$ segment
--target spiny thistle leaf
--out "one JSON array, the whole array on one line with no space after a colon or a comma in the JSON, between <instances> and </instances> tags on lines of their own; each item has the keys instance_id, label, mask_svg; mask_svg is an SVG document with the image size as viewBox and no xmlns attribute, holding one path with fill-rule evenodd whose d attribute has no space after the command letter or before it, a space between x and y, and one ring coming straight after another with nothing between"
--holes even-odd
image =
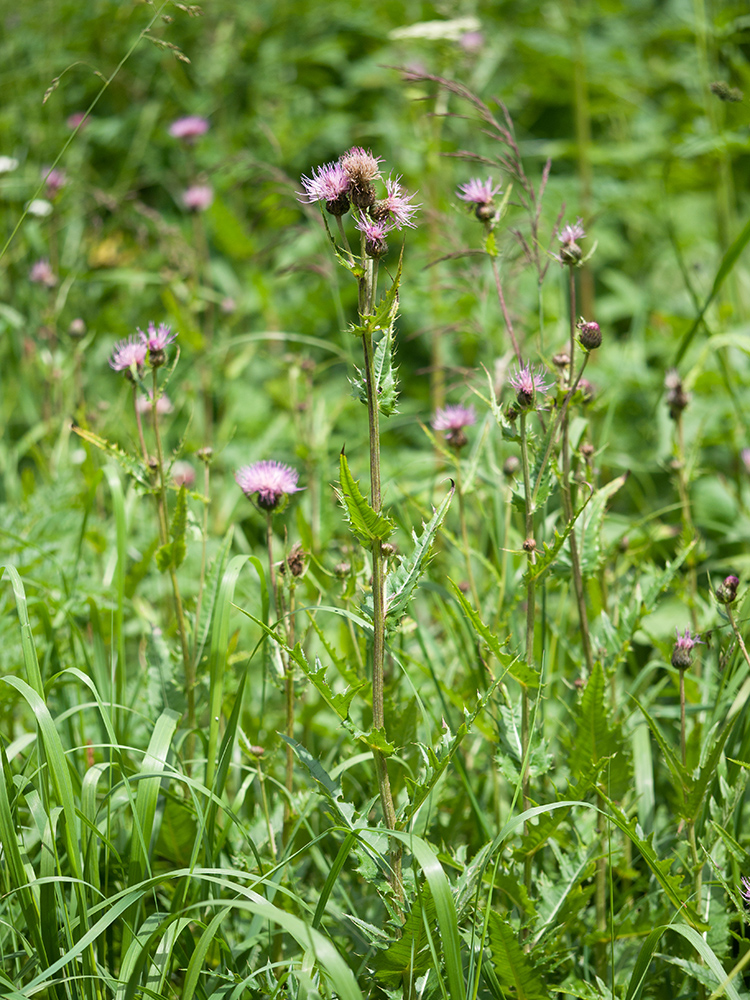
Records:
<instances>
[{"instance_id":1,"label":"spiny thistle leaf","mask_svg":"<svg viewBox=\"0 0 750 1000\"><path fill-rule=\"evenodd\" d=\"M146 490L153 491L153 485L147 469L143 462L134 458L118 446L90 431L73 423L72 429L78 436L115 458L122 468Z\"/></svg>"},{"instance_id":2,"label":"spiny thistle leaf","mask_svg":"<svg viewBox=\"0 0 750 1000\"><path fill-rule=\"evenodd\" d=\"M432 543L445 516L455 491L454 484L434 514L429 523L423 527L422 534L418 537L412 529L412 538L415 546L413 550L386 579L385 594L386 620L389 625L395 625L403 616L429 559Z\"/></svg>"},{"instance_id":3,"label":"spiny thistle leaf","mask_svg":"<svg viewBox=\"0 0 750 1000\"><path fill-rule=\"evenodd\" d=\"M607 502L626 483L629 473L625 473L595 492L588 503L589 511L586 518L578 521L575 529L582 575L589 578L598 571L601 559L601 530ZM558 575L568 576L573 568L568 546L566 546L557 559L554 572Z\"/></svg>"},{"instance_id":4,"label":"spiny thistle leaf","mask_svg":"<svg viewBox=\"0 0 750 1000\"><path fill-rule=\"evenodd\" d=\"M537 552L536 561L528 564L524 577L524 584L534 581L539 581L553 564L564 545L577 520L591 500L594 494L589 494L570 520L565 526L561 534L555 528L552 545L544 541L541 552Z\"/></svg>"},{"instance_id":5,"label":"spiny thistle leaf","mask_svg":"<svg viewBox=\"0 0 750 1000\"><path fill-rule=\"evenodd\" d=\"M525 952L518 939L518 931L496 911L491 911L489 918L488 940L492 956L492 965L494 973L503 989L512 991L517 1000L548 1000L550 994L544 983L540 973L532 962L530 955Z\"/></svg>"},{"instance_id":6,"label":"spiny thistle leaf","mask_svg":"<svg viewBox=\"0 0 750 1000\"><path fill-rule=\"evenodd\" d=\"M621 725L611 722L606 696L606 678L601 664L597 663L585 686L581 699L575 710L575 731L568 741L570 750L569 765L572 774L577 774L589 765L597 766L605 760L609 760L608 786L611 794L618 798L622 795L628 786L631 774L629 754L629 741L624 737Z\"/></svg>"},{"instance_id":7,"label":"spiny thistle leaf","mask_svg":"<svg viewBox=\"0 0 750 1000\"><path fill-rule=\"evenodd\" d=\"M502 680L507 672L524 687L532 689L539 688L539 673L517 657L506 651L498 637L494 635L481 619L478 613L470 604L455 582L449 579L448 583L461 607L477 635L481 638L504 669L498 680Z\"/></svg>"},{"instance_id":8,"label":"spiny thistle leaf","mask_svg":"<svg viewBox=\"0 0 750 1000\"><path fill-rule=\"evenodd\" d=\"M395 745L387 739L385 727L375 728L366 731L359 729L347 718L342 719L344 727L357 739L361 741L371 750L380 751L384 756L388 756L394 753L396 749Z\"/></svg>"},{"instance_id":9,"label":"spiny thistle leaf","mask_svg":"<svg viewBox=\"0 0 750 1000\"><path fill-rule=\"evenodd\" d=\"M387 517L382 514L376 513L362 494L357 483L352 476L343 449L340 454L340 482L341 488L339 497L348 516L348 520L354 534L364 545L370 545L376 538L383 542L389 537L395 528L395 524Z\"/></svg>"},{"instance_id":10,"label":"spiny thistle leaf","mask_svg":"<svg viewBox=\"0 0 750 1000\"><path fill-rule=\"evenodd\" d=\"M424 885L401 928L400 937L389 945L387 949L376 954L373 962L376 978L388 986L395 987L411 983L433 966L432 954L429 944L431 935L436 937L436 908L428 885Z\"/></svg>"},{"instance_id":11,"label":"spiny thistle leaf","mask_svg":"<svg viewBox=\"0 0 750 1000\"><path fill-rule=\"evenodd\" d=\"M396 373L396 369L393 363L393 345L392 330L389 328L379 342L375 350L373 365L376 396L379 411L385 416L389 416L396 412L398 396Z\"/></svg>"}]
</instances>

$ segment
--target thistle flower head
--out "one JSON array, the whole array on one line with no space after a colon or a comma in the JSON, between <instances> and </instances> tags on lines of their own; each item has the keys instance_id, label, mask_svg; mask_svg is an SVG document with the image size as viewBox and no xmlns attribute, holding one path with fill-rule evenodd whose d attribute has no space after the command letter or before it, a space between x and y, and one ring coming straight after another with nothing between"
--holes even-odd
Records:
<instances>
[{"instance_id":1,"label":"thistle flower head","mask_svg":"<svg viewBox=\"0 0 750 1000\"><path fill-rule=\"evenodd\" d=\"M348 196L354 206L361 209L369 208L374 202L376 198L373 182L380 176L379 168L380 158L361 147L354 147L341 156L339 162L341 167L349 180Z\"/></svg>"},{"instance_id":2,"label":"thistle flower head","mask_svg":"<svg viewBox=\"0 0 750 1000\"><path fill-rule=\"evenodd\" d=\"M465 202L479 206L485 206L490 205L495 195L499 193L501 189L501 185L499 184L493 187L491 178L488 177L486 181L476 178L472 178L466 183L459 186L457 197Z\"/></svg>"},{"instance_id":3,"label":"thistle flower head","mask_svg":"<svg viewBox=\"0 0 750 1000\"><path fill-rule=\"evenodd\" d=\"M577 240L585 238L586 234L582 225L582 219L578 218L577 222L573 225L569 224L565 225L559 235L558 239L562 245L557 259L561 264L573 266L579 264L583 256L581 248L578 245Z\"/></svg>"},{"instance_id":4,"label":"thistle flower head","mask_svg":"<svg viewBox=\"0 0 750 1000\"><path fill-rule=\"evenodd\" d=\"M579 332L579 340L581 345L585 350L590 351L600 347L602 342L602 334L598 323L594 322L588 322L581 318L577 325Z\"/></svg>"},{"instance_id":5,"label":"thistle flower head","mask_svg":"<svg viewBox=\"0 0 750 1000\"><path fill-rule=\"evenodd\" d=\"M411 220L420 206L411 204L414 195L406 195L402 190L400 177L389 177L386 183L386 197L375 202L370 209L370 216L377 221L388 220L397 228L401 229L406 226L414 228L416 224Z\"/></svg>"},{"instance_id":6,"label":"thistle flower head","mask_svg":"<svg viewBox=\"0 0 750 1000\"><path fill-rule=\"evenodd\" d=\"M348 211L350 202L347 193L350 182L349 177L340 162L333 162L314 168L311 177L302 176L301 181L304 190L300 194L299 200L311 203L318 201L325 202L327 211L331 214L341 216Z\"/></svg>"},{"instance_id":7,"label":"thistle flower head","mask_svg":"<svg viewBox=\"0 0 750 1000\"><path fill-rule=\"evenodd\" d=\"M532 407L537 393L546 393L553 383L545 381L544 369L536 370L527 363L509 377L508 382L516 391L516 399L519 406L525 408Z\"/></svg>"},{"instance_id":8,"label":"thistle flower head","mask_svg":"<svg viewBox=\"0 0 750 1000\"><path fill-rule=\"evenodd\" d=\"M182 199L184 205L188 210L197 212L206 210L212 204L214 196L213 189L208 185L195 184L197 185L192 185L183 192Z\"/></svg>"},{"instance_id":9,"label":"thistle flower head","mask_svg":"<svg viewBox=\"0 0 750 1000\"><path fill-rule=\"evenodd\" d=\"M741 883L740 893L744 900L750 903L750 879L743 875L741 877Z\"/></svg>"},{"instance_id":10,"label":"thistle flower head","mask_svg":"<svg viewBox=\"0 0 750 1000\"><path fill-rule=\"evenodd\" d=\"M257 506L268 513L277 510L284 502L287 496L300 490L297 485L299 473L293 468L273 460L265 460L242 467L235 472L236 481L248 499L256 497Z\"/></svg>"},{"instance_id":11,"label":"thistle flower head","mask_svg":"<svg viewBox=\"0 0 750 1000\"><path fill-rule=\"evenodd\" d=\"M194 140L207 132L209 128L209 123L207 119L200 116L191 115L181 117L175 120L171 125L169 129L169 134L174 137L189 140Z\"/></svg>"},{"instance_id":12,"label":"thistle flower head","mask_svg":"<svg viewBox=\"0 0 750 1000\"><path fill-rule=\"evenodd\" d=\"M154 368L161 366L166 360L166 347L176 339L177 333L172 333L169 325L160 322L157 328L153 322L148 325L146 334L141 329L136 330L146 346L149 364Z\"/></svg>"},{"instance_id":13,"label":"thistle flower head","mask_svg":"<svg viewBox=\"0 0 750 1000\"><path fill-rule=\"evenodd\" d=\"M148 347L143 335L131 336L119 341L114 348L109 363L113 370L125 372L127 376L131 378L142 371L145 365L148 351Z\"/></svg>"},{"instance_id":14,"label":"thistle flower head","mask_svg":"<svg viewBox=\"0 0 750 1000\"><path fill-rule=\"evenodd\" d=\"M376 221L360 213L355 220L355 227L365 235L365 247L367 255L374 258L382 257L387 251L386 235L394 228L394 224L387 219Z\"/></svg>"},{"instance_id":15,"label":"thistle flower head","mask_svg":"<svg viewBox=\"0 0 750 1000\"><path fill-rule=\"evenodd\" d=\"M445 432L447 444L459 451L468 441L463 429L476 423L476 412L473 406L466 407L459 405L449 405L436 411L432 421L433 430Z\"/></svg>"},{"instance_id":16,"label":"thistle flower head","mask_svg":"<svg viewBox=\"0 0 750 1000\"><path fill-rule=\"evenodd\" d=\"M697 635L691 635L690 629L686 628L681 636L676 628L676 639L672 654L671 663L677 669L684 670L690 666L692 662L692 652L696 645L704 643Z\"/></svg>"},{"instance_id":17,"label":"thistle flower head","mask_svg":"<svg viewBox=\"0 0 750 1000\"><path fill-rule=\"evenodd\" d=\"M57 279L47 259L39 259L32 267L29 273L29 280L35 283L44 285L49 288L53 288L57 283Z\"/></svg>"}]
</instances>

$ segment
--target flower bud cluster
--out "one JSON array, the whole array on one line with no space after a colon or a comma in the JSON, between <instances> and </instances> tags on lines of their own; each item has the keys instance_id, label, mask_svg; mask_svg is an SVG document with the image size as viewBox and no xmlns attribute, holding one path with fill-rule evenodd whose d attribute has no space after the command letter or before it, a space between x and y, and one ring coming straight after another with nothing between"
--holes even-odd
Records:
<instances>
[{"instance_id":1,"label":"flower bud cluster","mask_svg":"<svg viewBox=\"0 0 750 1000\"><path fill-rule=\"evenodd\" d=\"M734 575L728 575L716 589L715 595L718 602L722 604L727 605L734 603L737 597L737 589L739 585L739 578Z\"/></svg>"},{"instance_id":2,"label":"flower bud cluster","mask_svg":"<svg viewBox=\"0 0 750 1000\"><path fill-rule=\"evenodd\" d=\"M356 210L355 224L365 238L365 250L369 257L378 258L387 253L386 235L395 228L414 227L413 217L419 207L411 203L414 196L405 194L399 176L390 176L385 182L385 196L379 199L376 184L382 180L380 169L381 159L362 147L352 147L336 161L314 168L310 177L303 176L301 180L303 189L299 199L308 203L323 202L328 213L338 217L345 215L352 207Z\"/></svg>"},{"instance_id":3,"label":"flower bud cluster","mask_svg":"<svg viewBox=\"0 0 750 1000\"><path fill-rule=\"evenodd\" d=\"M142 375L147 365L153 369L160 367L166 362L166 348L177 338L177 333L172 333L170 327L163 323L156 327L154 323L149 323L147 332L137 329L136 334L121 340L115 345L109 363L113 370L122 372L133 382Z\"/></svg>"}]
</instances>

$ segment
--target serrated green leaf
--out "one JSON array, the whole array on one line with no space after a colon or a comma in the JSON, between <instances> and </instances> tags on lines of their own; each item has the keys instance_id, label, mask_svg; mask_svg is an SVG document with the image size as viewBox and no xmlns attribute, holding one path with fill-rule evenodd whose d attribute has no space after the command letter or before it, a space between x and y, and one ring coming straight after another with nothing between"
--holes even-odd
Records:
<instances>
[{"instance_id":1,"label":"serrated green leaf","mask_svg":"<svg viewBox=\"0 0 750 1000\"><path fill-rule=\"evenodd\" d=\"M481 638L504 669L498 680L502 680L507 672L525 687L532 689L538 688L540 677L539 672L530 667L522 660L506 651L498 637L494 635L481 619L477 611L471 606L466 597L454 581L449 579L448 583L453 593L477 635Z\"/></svg>"},{"instance_id":2,"label":"serrated green leaf","mask_svg":"<svg viewBox=\"0 0 750 1000\"><path fill-rule=\"evenodd\" d=\"M80 437L115 459L126 472L146 490L152 491L153 485L148 471L143 462L130 455L117 445L113 444L100 436L86 429L74 424L71 429Z\"/></svg>"},{"instance_id":3,"label":"serrated green leaf","mask_svg":"<svg viewBox=\"0 0 750 1000\"><path fill-rule=\"evenodd\" d=\"M389 537L395 528L395 524L385 515L376 513L362 494L357 483L351 474L343 449L340 455L340 482L341 486L340 497L348 516L348 520L354 534L364 545L370 545L376 538L383 542Z\"/></svg>"},{"instance_id":4,"label":"serrated green leaf","mask_svg":"<svg viewBox=\"0 0 750 1000\"><path fill-rule=\"evenodd\" d=\"M629 762L629 744L623 735L621 725L611 722L606 697L606 679L601 664L597 662L587 682L580 700L574 712L575 730L570 742L569 768L572 774L579 774L589 765L597 766L606 760L610 760L609 779L610 793L619 799L628 785L631 774Z\"/></svg>"},{"instance_id":5,"label":"serrated green leaf","mask_svg":"<svg viewBox=\"0 0 750 1000\"><path fill-rule=\"evenodd\" d=\"M399 938L391 942L387 949L377 953L373 962L376 978L388 986L397 987L403 984L409 993L414 992L410 988L416 979L433 967L432 951L429 946L430 936L435 933L436 917L436 909L428 885L424 885L402 926Z\"/></svg>"},{"instance_id":6,"label":"serrated green leaf","mask_svg":"<svg viewBox=\"0 0 750 1000\"><path fill-rule=\"evenodd\" d=\"M374 352L373 369L377 403L379 411L385 416L389 416L396 412L398 396L396 370L393 364L393 344L392 331L390 327L377 344Z\"/></svg>"},{"instance_id":7,"label":"serrated green leaf","mask_svg":"<svg viewBox=\"0 0 750 1000\"><path fill-rule=\"evenodd\" d=\"M548 1000L550 994L538 970L533 963L530 954L525 952L518 938L518 931L496 911L491 911L489 916L488 941L492 956L493 970L502 987L512 991L517 1000Z\"/></svg>"},{"instance_id":8,"label":"serrated green leaf","mask_svg":"<svg viewBox=\"0 0 750 1000\"><path fill-rule=\"evenodd\" d=\"M624 484L629 476L626 472L595 492L577 515L577 523L575 527L581 573L586 578L593 576L599 570L601 559L601 530L607 502ZM569 575L573 568L568 545L558 556L554 571L558 575ZM588 506L586 518L580 519L582 510Z\"/></svg>"},{"instance_id":9,"label":"serrated green leaf","mask_svg":"<svg viewBox=\"0 0 750 1000\"><path fill-rule=\"evenodd\" d=\"M171 561L173 568L178 568L184 560L186 553L185 535L187 523L187 493L184 482L180 487L177 497L175 507L170 526L170 533L173 540L172 548Z\"/></svg>"},{"instance_id":10,"label":"serrated green leaf","mask_svg":"<svg viewBox=\"0 0 750 1000\"><path fill-rule=\"evenodd\" d=\"M371 750L378 751L386 757L394 753L396 749L395 745L387 739L385 727L375 728L365 731L360 729L353 724L347 717L342 720L344 725L353 736L364 743Z\"/></svg>"},{"instance_id":11,"label":"serrated green leaf","mask_svg":"<svg viewBox=\"0 0 750 1000\"><path fill-rule=\"evenodd\" d=\"M166 572L170 567L172 563L172 557L173 547L171 541L159 547L156 552L155 557L156 566L161 573Z\"/></svg>"},{"instance_id":12,"label":"serrated green leaf","mask_svg":"<svg viewBox=\"0 0 750 1000\"><path fill-rule=\"evenodd\" d=\"M446 514L455 491L455 485L450 490L433 515L429 523L423 527L422 534L418 537L412 529L414 548L410 555L404 558L397 568L385 578L385 598L386 620L389 625L395 625L404 614L428 561L433 540Z\"/></svg>"}]
</instances>

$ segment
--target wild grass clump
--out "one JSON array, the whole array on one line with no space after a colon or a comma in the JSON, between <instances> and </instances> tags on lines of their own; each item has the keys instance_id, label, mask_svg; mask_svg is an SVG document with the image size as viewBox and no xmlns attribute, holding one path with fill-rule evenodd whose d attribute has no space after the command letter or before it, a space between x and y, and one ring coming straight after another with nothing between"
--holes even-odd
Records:
<instances>
[{"instance_id":1,"label":"wild grass clump","mask_svg":"<svg viewBox=\"0 0 750 1000\"><path fill-rule=\"evenodd\" d=\"M0 700L0 994L66 1000L289 997L484 998L746 997L750 658L746 643L750 477L746 203L742 200L742 11L713 26L702 9L648 24L632 16L545 6L547 26L501 12L448 20L442 10L404 27L399 11L335 4L324 16L296 3L289 24L271 7L203 12L181 4L144 5L130 48L75 9L58 14L61 36L90 59L37 67L9 102L10 142L0 159L0 209L6 221L1 303L4 436L0 450L4 576ZM10 58L33 28L21 10L2 45Z\"/></svg>"}]
</instances>

